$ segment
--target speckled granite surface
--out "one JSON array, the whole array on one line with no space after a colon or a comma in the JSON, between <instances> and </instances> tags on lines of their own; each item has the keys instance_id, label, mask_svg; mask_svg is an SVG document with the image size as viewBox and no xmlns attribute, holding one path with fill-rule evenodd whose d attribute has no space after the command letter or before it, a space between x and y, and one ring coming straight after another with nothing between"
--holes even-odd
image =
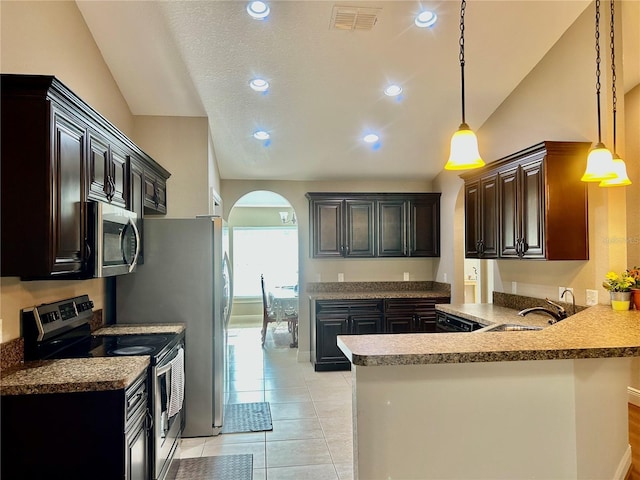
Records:
<instances>
[{"instance_id":1,"label":"speckled granite surface","mask_svg":"<svg viewBox=\"0 0 640 480\"><path fill-rule=\"evenodd\" d=\"M21 337L0 344L0 371L2 371L15 366L23 362L24 358L24 339Z\"/></svg>"},{"instance_id":2,"label":"speckled granite surface","mask_svg":"<svg viewBox=\"0 0 640 480\"><path fill-rule=\"evenodd\" d=\"M338 336L338 345L353 364L360 366L409 365L430 364L565 359L598 358L640 356L640 311L614 311L608 306L598 305L587 309L560 322L539 331L486 332L427 334Z\"/></svg>"},{"instance_id":3,"label":"speckled granite surface","mask_svg":"<svg viewBox=\"0 0 640 480\"><path fill-rule=\"evenodd\" d=\"M493 291L493 304L500 306L519 310L539 306L549 307L548 306L544 299ZM563 302L552 299L553 302L564 307L568 315L573 315L573 304L568 302ZM577 312L584 310L588 307L577 305L575 307ZM570 294L565 297L571 299Z\"/></svg>"},{"instance_id":4,"label":"speckled granite surface","mask_svg":"<svg viewBox=\"0 0 640 480\"><path fill-rule=\"evenodd\" d=\"M115 335L146 334L180 333L186 329L185 324L181 323L169 324L158 323L156 324L124 324L108 325L91 333L96 336Z\"/></svg>"},{"instance_id":5,"label":"speckled granite surface","mask_svg":"<svg viewBox=\"0 0 640 480\"><path fill-rule=\"evenodd\" d=\"M112 357L50 360L34 362L28 362L18 367L2 372L2 377L0 381L0 395L16 395L114 390L123 389L130 385L148 368L150 361L149 356L128 356L126 357Z\"/></svg>"},{"instance_id":6,"label":"speckled granite surface","mask_svg":"<svg viewBox=\"0 0 640 480\"><path fill-rule=\"evenodd\" d=\"M450 296L450 284L429 281L419 282L405 281L407 282L323 282L307 284L307 291L311 300L364 299L403 298L434 298Z\"/></svg>"}]
</instances>

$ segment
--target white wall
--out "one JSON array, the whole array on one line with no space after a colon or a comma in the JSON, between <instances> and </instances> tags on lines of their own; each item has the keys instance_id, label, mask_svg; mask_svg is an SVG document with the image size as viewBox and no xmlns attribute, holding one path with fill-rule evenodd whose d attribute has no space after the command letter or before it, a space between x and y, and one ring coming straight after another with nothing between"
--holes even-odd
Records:
<instances>
[{"instance_id":1,"label":"white wall","mask_svg":"<svg viewBox=\"0 0 640 480\"><path fill-rule=\"evenodd\" d=\"M209 177L207 173L210 167L208 124L207 117L178 117L136 116L134 120L134 136L140 147L172 174L167 183L167 218L191 218L199 214L209 214Z\"/></svg>"}]
</instances>

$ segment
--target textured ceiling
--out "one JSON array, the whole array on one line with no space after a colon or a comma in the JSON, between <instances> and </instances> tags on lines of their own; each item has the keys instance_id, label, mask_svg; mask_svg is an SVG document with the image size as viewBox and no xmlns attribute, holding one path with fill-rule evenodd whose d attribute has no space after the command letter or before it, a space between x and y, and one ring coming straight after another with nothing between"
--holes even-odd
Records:
<instances>
[{"instance_id":1,"label":"textured ceiling","mask_svg":"<svg viewBox=\"0 0 640 480\"><path fill-rule=\"evenodd\" d=\"M380 7L377 23L371 31L340 31L329 28L334 1L271 1L271 14L266 21L255 21L246 14L244 1L165 1L161 2L111 1L77 1L79 8L134 115L207 116L222 179L326 180L331 179L431 179L442 170L448 154L448 141L460 122L460 72L458 60L459 1L422 2L423 7L436 10L440 21L430 29L417 29L412 22L421 4L414 1L366 2L345 0L336 4ZM479 1L468 2L465 23L467 122L476 131L590 3L583 1ZM247 88L249 80L259 74L272 83L268 94L259 94ZM374 150L362 144L361 137L369 128L381 133L380 149ZM381 89L392 80L405 88L401 100L385 97ZM271 132L271 143L267 147L250 136L258 128Z\"/></svg>"}]
</instances>

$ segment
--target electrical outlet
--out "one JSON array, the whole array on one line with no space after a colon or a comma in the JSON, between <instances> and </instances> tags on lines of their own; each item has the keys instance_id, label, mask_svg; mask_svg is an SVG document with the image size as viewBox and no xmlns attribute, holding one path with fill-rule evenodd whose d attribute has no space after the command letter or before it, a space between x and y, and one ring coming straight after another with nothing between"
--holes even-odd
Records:
<instances>
[{"instance_id":1,"label":"electrical outlet","mask_svg":"<svg viewBox=\"0 0 640 480\"><path fill-rule=\"evenodd\" d=\"M587 289L586 292L586 305L589 306L597 305L598 303L598 292L597 290L593 290Z\"/></svg>"},{"instance_id":2,"label":"electrical outlet","mask_svg":"<svg viewBox=\"0 0 640 480\"><path fill-rule=\"evenodd\" d=\"M573 288L569 287L559 287L558 296L558 300L560 301L567 302L571 302L572 300L571 296L565 294L564 298L563 299L562 295L565 290L570 291L572 295L574 292Z\"/></svg>"},{"instance_id":3,"label":"electrical outlet","mask_svg":"<svg viewBox=\"0 0 640 480\"><path fill-rule=\"evenodd\" d=\"M344 282L344 273L338 273L338 282Z\"/></svg>"},{"instance_id":4,"label":"electrical outlet","mask_svg":"<svg viewBox=\"0 0 640 480\"><path fill-rule=\"evenodd\" d=\"M404 281L408 281L409 279L409 272L404 272L403 275L403 279Z\"/></svg>"}]
</instances>

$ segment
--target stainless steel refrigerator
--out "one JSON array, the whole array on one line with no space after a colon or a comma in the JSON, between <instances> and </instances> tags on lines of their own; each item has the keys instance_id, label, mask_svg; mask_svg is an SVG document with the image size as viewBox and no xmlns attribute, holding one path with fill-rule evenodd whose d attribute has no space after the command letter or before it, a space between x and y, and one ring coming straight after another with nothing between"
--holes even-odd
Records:
<instances>
[{"instance_id":1,"label":"stainless steel refrigerator","mask_svg":"<svg viewBox=\"0 0 640 480\"><path fill-rule=\"evenodd\" d=\"M116 323L163 323L184 322L186 326L185 369L185 408L186 420L183 437L191 437L217 435L222 427L225 403L227 327L230 315L232 292L231 271L226 253L228 238L223 220L219 217L207 217L188 219L144 218L144 264L139 266L135 273L116 277Z\"/></svg>"}]
</instances>

